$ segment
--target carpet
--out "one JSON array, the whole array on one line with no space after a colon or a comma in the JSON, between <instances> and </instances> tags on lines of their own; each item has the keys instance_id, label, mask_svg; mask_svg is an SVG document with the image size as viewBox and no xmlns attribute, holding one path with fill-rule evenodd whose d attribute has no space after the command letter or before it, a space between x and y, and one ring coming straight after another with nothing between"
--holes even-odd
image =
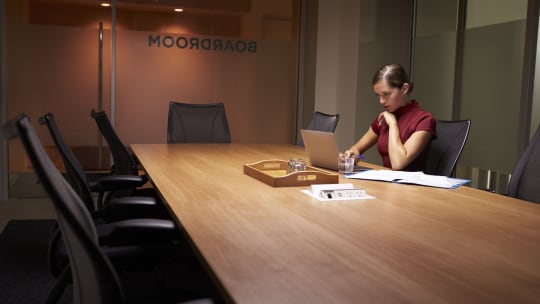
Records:
<instances>
[{"instance_id":1,"label":"carpet","mask_svg":"<svg viewBox=\"0 0 540 304\"><path fill-rule=\"evenodd\" d=\"M48 245L49 235L55 224L55 220L10 220L0 235L0 304L6 304L23 303L28 304L45 302L56 281L49 271L46 258ZM164 259L154 268L146 272L142 271L132 272L124 271L119 273L123 286L124 292L131 297L140 297L144 299L146 295L157 295L165 303L181 298L186 299L211 296L217 304L222 302L219 292L200 264L195 256L182 250L182 254L177 258ZM58 303L69 303L71 298L71 289L68 289L62 296ZM188 244L180 247L187 248Z\"/></svg>"},{"instance_id":2,"label":"carpet","mask_svg":"<svg viewBox=\"0 0 540 304\"><path fill-rule=\"evenodd\" d=\"M13 303L44 303L50 290L56 281L50 273L47 264L46 258L49 234L54 226L55 220L10 220L0 235L0 303L8 304Z\"/></svg>"}]
</instances>

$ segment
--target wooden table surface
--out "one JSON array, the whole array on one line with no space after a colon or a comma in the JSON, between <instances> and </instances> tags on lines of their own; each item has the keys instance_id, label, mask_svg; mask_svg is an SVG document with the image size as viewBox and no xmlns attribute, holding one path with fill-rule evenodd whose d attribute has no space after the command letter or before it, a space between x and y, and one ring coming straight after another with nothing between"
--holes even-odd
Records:
<instances>
[{"instance_id":1,"label":"wooden table surface","mask_svg":"<svg viewBox=\"0 0 540 304\"><path fill-rule=\"evenodd\" d=\"M527 202L463 186L454 190L340 178L341 183L352 183L357 187L362 187L376 199L332 202L321 202L301 192L305 187L274 188L243 173L243 165L265 159L286 159L306 156L303 148L291 145L237 144L135 144L132 148L152 181L207 263L232 301L238 303L523 303L540 302L540 205Z\"/></svg>"}]
</instances>

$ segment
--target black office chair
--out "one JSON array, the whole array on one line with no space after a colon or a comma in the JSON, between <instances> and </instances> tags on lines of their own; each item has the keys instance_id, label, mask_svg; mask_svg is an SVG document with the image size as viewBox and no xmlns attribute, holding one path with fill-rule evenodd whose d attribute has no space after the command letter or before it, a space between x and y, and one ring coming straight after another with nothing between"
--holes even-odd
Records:
<instances>
[{"instance_id":1,"label":"black office chair","mask_svg":"<svg viewBox=\"0 0 540 304\"><path fill-rule=\"evenodd\" d=\"M132 196L128 197L134 189L141 186L146 183L146 178L136 175L125 175L105 176L100 178L93 184L91 184L81 163L69 147L65 142L52 113L48 113L39 118L39 123L46 126L61 156L67 172L67 176L70 183L77 192L87 207L92 212L102 213L101 216L109 217L113 220L117 220L125 218L152 217L163 218L166 214L165 210L155 197L147 196ZM109 200L113 193L123 191L121 197L116 197L113 201ZM99 193L96 203L93 193ZM104 210L108 212L103 213Z\"/></svg>"},{"instance_id":2,"label":"black office chair","mask_svg":"<svg viewBox=\"0 0 540 304\"><path fill-rule=\"evenodd\" d=\"M64 272L69 271L73 286L72 297L74 303L125 303L127 298L124 294L123 287L116 269L111 262L110 256L104 253L104 248L99 242L99 236L93 219L88 209L77 194L61 174L47 155L29 120L26 115L21 115L5 125L2 131L10 138L19 137L25 149L35 171L41 183L48 194L56 211L57 221L62 234L69 258L69 265ZM142 265L151 259L151 255L137 261ZM134 248L133 252L144 252L144 248ZM53 302L59 298L49 298L47 302ZM150 302L155 301L144 299Z\"/></svg>"},{"instance_id":3,"label":"black office chair","mask_svg":"<svg viewBox=\"0 0 540 304\"><path fill-rule=\"evenodd\" d=\"M139 175L139 166L134 157L120 139L109 120L106 113L103 111L96 111L92 108L91 112L91 116L95 121L102 135L105 139L109 147L109 149L113 159L113 166L110 172L115 175Z\"/></svg>"},{"instance_id":4,"label":"black office chair","mask_svg":"<svg viewBox=\"0 0 540 304\"><path fill-rule=\"evenodd\" d=\"M453 121L437 120L436 129L437 127L437 138L431 142L431 145L427 160L425 173L434 175L438 175L451 177L454 176L457 163L468 137L471 121L469 120L461 120Z\"/></svg>"},{"instance_id":5,"label":"black office chair","mask_svg":"<svg viewBox=\"0 0 540 304\"><path fill-rule=\"evenodd\" d=\"M305 129L311 130L329 132L334 132L336 128L340 118L340 114L328 114L317 111L313 115L311 120ZM303 140L301 135L299 141L299 146L304 146Z\"/></svg>"},{"instance_id":6,"label":"black office chair","mask_svg":"<svg viewBox=\"0 0 540 304\"><path fill-rule=\"evenodd\" d=\"M139 164L133 155L123 143L113 127L105 111L96 111L92 108L91 112L91 116L95 121L102 135L106 141L113 159L113 165L111 169L111 174L116 175L139 175L143 181L148 181L147 176L139 173ZM159 197L152 186L146 186L145 187L133 188L129 191L121 193L116 192L117 195L123 196L127 194L141 196L151 196L159 200Z\"/></svg>"},{"instance_id":7,"label":"black office chair","mask_svg":"<svg viewBox=\"0 0 540 304\"><path fill-rule=\"evenodd\" d=\"M525 200L536 203L540 203L540 125L536 131L534 136L524 152L519 159L512 172L508 187L508 194L509 196Z\"/></svg>"},{"instance_id":8,"label":"black office chair","mask_svg":"<svg viewBox=\"0 0 540 304\"><path fill-rule=\"evenodd\" d=\"M77 193L95 221L100 238L104 244L134 243L145 241L145 236L150 235L149 240L164 241L177 239L175 226L165 208L152 197L130 196L111 199L103 206L95 203L91 187L87 181L84 169L64 140L57 125L53 114L49 113L39 118L40 124L46 125L61 156L67 172L67 177L72 187ZM67 263L60 234L57 229L50 236L47 259L51 273L55 276L60 276ZM107 176L100 179L94 189L99 189L101 198L103 191L113 191L120 189L131 188L141 184L141 179L137 176Z\"/></svg>"},{"instance_id":9,"label":"black office chair","mask_svg":"<svg viewBox=\"0 0 540 304\"><path fill-rule=\"evenodd\" d=\"M175 102L170 102L168 114L167 143L231 143L231 136L223 103L197 104L191 104Z\"/></svg>"}]
</instances>

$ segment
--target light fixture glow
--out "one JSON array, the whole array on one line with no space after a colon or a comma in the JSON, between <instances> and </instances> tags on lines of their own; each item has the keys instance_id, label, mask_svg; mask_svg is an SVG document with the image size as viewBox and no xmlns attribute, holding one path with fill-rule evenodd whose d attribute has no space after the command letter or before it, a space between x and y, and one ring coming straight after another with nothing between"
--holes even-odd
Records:
<instances>
[{"instance_id":1,"label":"light fixture glow","mask_svg":"<svg viewBox=\"0 0 540 304\"><path fill-rule=\"evenodd\" d=\"M103 7L109 7L112 5L109 3L104 3L106 2L99 4Z\"/></svg>"},{"instance_id":2,"label":"light fixture glow","mask_svg":"<svg viewBox=\"0 0 540 304\"><path fill-rule=\"evenodd\" d=\"M183 12L183 9L181 8L175 8L174 11L177 12Z\"/></svg>"}]
</instances>

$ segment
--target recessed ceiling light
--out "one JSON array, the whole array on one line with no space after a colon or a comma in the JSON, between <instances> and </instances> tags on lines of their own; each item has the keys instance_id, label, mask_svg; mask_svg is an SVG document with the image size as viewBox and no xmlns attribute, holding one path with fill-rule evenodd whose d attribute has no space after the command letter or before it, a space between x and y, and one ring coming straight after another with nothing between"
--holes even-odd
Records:
<instances>
[{"instance_id":1,"label":"recessed ceiling light","mask_svg":"<svg viewBox=\"0 0 540 304\"><path fill-rule=\"evenodd\" d=\"M112 5L109 3L101 3L100 5L104 7L109 7Z\"/></svg>"},{"instance_id":2,"label":"recessed ceiling light","mask_svg":"<svg viewBox=\"0 0 540 304\"><path fill-rule=\"evenodd\" d=\"M183 9L181 8L175 8L174 11L177 12L183 12Z\"/></svg>"}]
</instances>

